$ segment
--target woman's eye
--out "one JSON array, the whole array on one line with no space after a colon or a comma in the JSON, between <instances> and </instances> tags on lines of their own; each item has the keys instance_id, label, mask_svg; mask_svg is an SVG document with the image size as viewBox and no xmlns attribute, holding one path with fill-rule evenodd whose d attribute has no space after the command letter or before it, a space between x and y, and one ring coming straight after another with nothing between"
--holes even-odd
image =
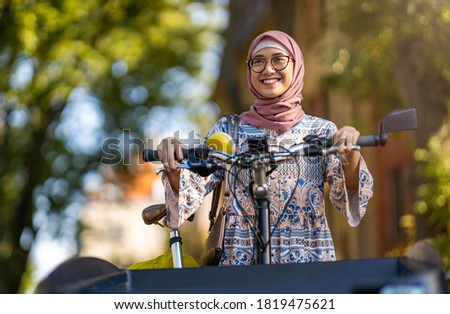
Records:
<instances>
[{"instance_id":1,"label":"woman's eye","mask_svg":"<svg viewBox=\"0 0 450 314\"><path fill-rule=\"evenodd\" d=\"M271 61L276 64L280 64L284 63L284 58L275 58Z\"/></svg>"}]
</instances>

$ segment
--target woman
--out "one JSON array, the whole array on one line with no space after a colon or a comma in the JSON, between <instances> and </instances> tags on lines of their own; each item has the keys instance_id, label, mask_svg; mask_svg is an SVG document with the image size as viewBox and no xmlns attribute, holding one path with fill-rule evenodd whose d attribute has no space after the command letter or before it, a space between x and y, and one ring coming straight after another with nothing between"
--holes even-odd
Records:
<instances>
[{"instance_id":1,"label":"woman","mask_svg":"<svg viewBox=\"0 0 450 314\"><path fill-rule=\"evenodd\" d=\"M368 201L373 194L373 179L360 152L349 148L357 142L359 132L352 127L346 126L339 129L332 122L305 114L301 105L304 74L304 66L302 53L296 42L288 35L279 31L268 31L256 37L250 45L248 54L247 83L256 100L248 111L240 114L238 142L236 146L237 152L243 152L247 139L266 137L271 150L275 147L287 147L300 142L308 135L333 136L333 141L340 144L338 153L324 157L302 158L292 165L282 165L268 175L268 185L270 193L271 263L290 263L332 261L336 259L334 246L325 214L324 184L328 183L330 187L329 197L333 205L344 215L351 226L357 226L365 213ZM156 148L164 166L163 182L165 186L168 213L165 219L170 228L178 227L199 208L205 197L223 178L223 172L219 171L205 178L184 169L177 169L177 162L183 158L180 144L175 138L167 138ZM234 169L231 197L225 203L227 210L224 248L219 265L247 265L256 263L254 227L254 207L249 186L241 183L250 180L250 173ZM209 132L206 138L217 132L227 132L227 120L223 116Z\"/></svg>"}]
</instances>

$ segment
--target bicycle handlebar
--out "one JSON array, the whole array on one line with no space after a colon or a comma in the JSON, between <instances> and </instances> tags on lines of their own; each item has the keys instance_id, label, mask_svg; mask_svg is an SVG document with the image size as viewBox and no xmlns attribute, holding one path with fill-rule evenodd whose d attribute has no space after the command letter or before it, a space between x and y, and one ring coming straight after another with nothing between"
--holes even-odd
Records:
<instances>
[{"instance_id":1,"label":"bicycle handlebar","mask_svg":"<svg viewBox=\"0 0 450 314\"><path fill-rule=\"evenodd\" d=\"M360 146L384 146L387 141L387 133L396 131L413 130L417 129L417 119L415 109L395 110L381 120L379 124L379 134L360 136L357 141L357 145L351 149L359 149ZM285 159L292 155L315 156L323 156L329 153L337 151L337 147L333 145L331 138L320 138L316 136L306 136L303 143L294 145L282 153L268 153L265 149L263 154L254 143L250 147L252 151L243 153L246 157L255 149L259 156L266 155L270 161L278 159ZM211 170L216 167L214 163L209 160L211 157L222 162L231 163L236 162L243 154L232 156L224 152L216 150L216 151L204 146L199 146L201 147L184 149L183 154L191 165L198 164L196 168L204 167ZM143 158L144 162L161 161L156 150L146 149L143 152ZM189 168L189 165L185 165L184 168Z\"/></svg>"},{"instance_id":2,"label":"bicycle handlebar","mask_svg":"<svg viewBox=\"0 0 450 314\"><path fill-rule=\"evenodd\" d=\"M333 146L330 138L311 137L306 139L306 142L294 145L287 149L286 153L278 153L282 155L275 157L282 157L286 154L292 154L314 156L322 156L337 150L337 147ZM182 148L183 156L190 156L198 159L207 158L212 155L222 161L234 158L230 155L220 151L210 149L204 146L200 146L195 148ZM353 148L358 149L358 147L371 146L384 146L387 141L387 134L374 134L370 135L361 136L358 138L357 145ZM143 152L143 158L144 162L160 161L160 160L157 150L145 149Z\"/></svg>"},{"instance_id":3,"label":"bicycle handlebar","mask_svg":"<svg viewBox=\"0 0 450 314\"><path fill-rule=\"evenodd\" d=\"M193 148L183 148L182 151L185 158L184 162L179 164L179 168L188 168L204 176L206 176L220 168L219 163L232 164L236 163L242 166L249 166L257 160L261 162L270 163L279 162L295 156L324 156L338 151L338 147L332 144L332 139L328 138L313 136L307 136L302 143L296 144L280 152L265 152L258 151L255 147L243 153L232 155L203 145ZM359 150L361 146L385 146L387 139L387 134L372 134L358 137L357 145L352 146L352 150ZM142 155L144 162L161 161L158 154L157 150L145 149Z\"/></svg>"}]
</instances>

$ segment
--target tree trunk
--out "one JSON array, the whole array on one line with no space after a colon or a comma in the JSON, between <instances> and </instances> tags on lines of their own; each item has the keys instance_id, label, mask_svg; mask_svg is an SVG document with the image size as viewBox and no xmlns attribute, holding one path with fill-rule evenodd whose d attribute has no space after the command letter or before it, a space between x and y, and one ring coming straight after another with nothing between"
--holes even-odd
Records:
<instances>
[{"instance_id":1,"label":"tree trunk","mask_svg":"<svg viewBox=\"0 0 450 314\"><path fill-rule=\"evenodd\" d=\"M224 49L219 78L213 98L218 104L222 111L222 114L231 113L239 113L248 107L243 98L242 81L241 77L245 75L244 68L240 62L244 60L246 55L249 44L253 37L261 27L265 15L269 12L270 4L270 0L250 1L231 0L229 6L229 12L230 16L229 25L223 36L226 43Z\"/></svg>"},{"instance_id":2,"label":"tree trunk","mask_svg":"<svg viewBox=\"0 0 450 314\"><path fill-rule=\"evenodd\" d=\"M46 140L46 133L50 124L60 112L49 109L42 114L42 120L39 129L35 130L33 144L24 163L28 172L28 177L27 182L21 194L21 198L17 205L11 210L12 216L10 223L5 231L3 241L11 248L10 255L6 260L2 260L0 264L4 273L0 278L0 290L5 293L18 293L21 283L23 274L25 273L32 242L25 248L21 242L21 238L23 233L26 229L32 233L34 241L35 231L33 228L32 221L34 210L34 203L33 198L34 188L42 183L45 162L46 162L41 152L41 149Z\"/></svg>"}]
</instances>

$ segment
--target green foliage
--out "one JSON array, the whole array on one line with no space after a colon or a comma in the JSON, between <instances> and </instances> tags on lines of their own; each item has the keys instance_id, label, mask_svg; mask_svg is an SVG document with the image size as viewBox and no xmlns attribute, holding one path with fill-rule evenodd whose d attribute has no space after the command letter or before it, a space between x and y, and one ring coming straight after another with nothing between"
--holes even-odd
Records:
<instances>
[{"instance_id":1,"label":"green foliage","mask_svg":"<svg viewBox=\"0 0 450 314\"><path fill-rule=\"evenodd\" d=\"M395 61L394 36L393 30L389 20L390 15L383 11L384 7L382 4L371 1L367 1L356 3L356 1L347 1L345 6L341 7L337 16L340 30L348 37L352 44L347 47L342 47L337 54L333 64L333 75L328 78L329 82L337 87L344 87L349 93L350 97L358 99L378 97L382 92L384 97L397 97L392 89L392 81L386 80L386 77L392 77L392 65Z\"/></svg>"},{"instance_id":2,"label":"green foliage","mask_svg":"<svg viewBox=\"0 0 450 314\"><path fill-rule=\"evenodd\" d=\"M339 28L348 39L349 45L338 49L333 65L333 75L328 78L328 84L346 89L349 96L355 99L375 99L388 111L406 101L402 86L416 82L424 88L433 88L434 93L428 96L434 100L444 94L448 95L447 87L450 82L450 57L448 53L450 49L450 3L446 1L419 0L413 1L384 0L380 1L370 0L361 1L355 0L347 0L340 8L336 17ZM404 70L401 65L406 62L410 65L412 73L403 75Z\"/></svg>"},{"instance_id":3,"label":"green foliage","mask_svg":"<svg viewBox=\"0 0 450 314\"><path fill-rule=\"evenodd\" d=\"M438 250L443 258L447 269L450 269L450 165L450 116L447 124L443 125L436 135L430 138L427 149L418 149L415 153L415 157L419 164L418 170L421 176L427 179L428 182L421 185L417 188L418 199L415 204L415 212L420 215L427 217L427 221L432 231L431 240Z\"/></svg>"},{"instance_id":4,"label":"green foliage","mask_svg":"<svg viewBox=\"0 0 450 314\"><path fill-rule=\"evenodd\" d=\"M102 139L116 137L125 129L130 130L134 137L143 138L152 107L182 103L186 87L182 83L169 85L174 78L195 81L203 78L201 58L220 26L208 21L202 23L193 19L193 12L215 10L214 3L204 3L186 0L127 0L123 1L109 0L82 1L78 0L16 0L0 2L0 200L0 269L0 291L16 292L21 275L25 270L25 263L36 233L46 225L56 237L73 231L63 228L65 221L77 219L74 205L84 201L83 187L87 174L96 172L100 165ZM192 100L188 99L186 106L193 106ZM205 124L210 120L201 117ZM90 129L84 127L87 122ZM81 106L85 109L76 111Z\"/></svg>"},{"instance_id":5,"label":"green foliage","mask_svg":"<svg viewBox=\"0 0 450 314\"><path fill-rule=\"evenodd\" d=\"M429 226L425 232L435 244L449 267L450 249L450 196L449 121L441 121L447 116L450 100L450 53L450 1L420 0L411 1L389 0L347 0L340 8L337 17L339 28L348 40L346 47L338 47L333 64L333 75L327 78L326 83L337 88L343 88L352 99L359 100L372 100L385 112L403 106L416 108L418 113L418 129L416 133L416 144L420 147L428 147L415 151L416 160L420 162L417 181L427 181L419 186L415 206L416 214L425 215Z\"/></svg>"}]
</instances>

